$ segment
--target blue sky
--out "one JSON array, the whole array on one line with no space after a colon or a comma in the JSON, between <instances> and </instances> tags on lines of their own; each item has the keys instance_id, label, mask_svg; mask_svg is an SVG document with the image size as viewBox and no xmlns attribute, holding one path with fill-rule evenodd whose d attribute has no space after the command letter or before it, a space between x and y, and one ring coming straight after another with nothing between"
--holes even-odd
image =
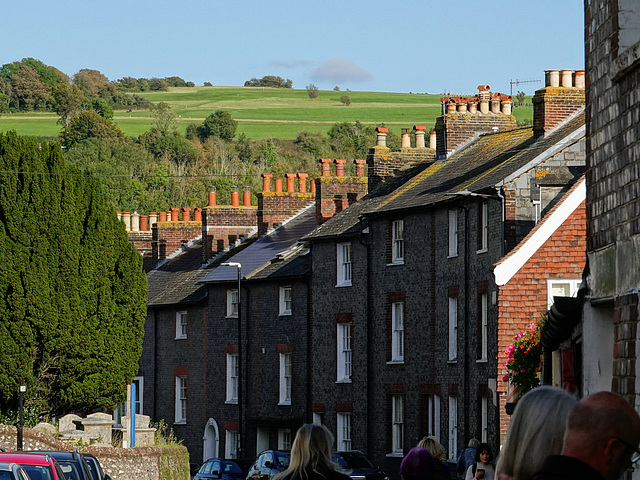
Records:
<instances>
[{"instance_id":1,"label":"blue sky","mask_svg":"<svg viewBox=\"0 0 640 480\"><path fill-rule=\"evenodd\" d=\"M32 56L71 75L83 68L97 69L113 81L123 77L164 77L176 75L200 85L207 81L215 85L241 85L250 78L274 75L292 79L294 88L304 89L311 82L322 89L331 89L337 85L343 90L437 93L475 93L478 84L489 84L494 92L509 93L510 80L543 79L545 69L584 68L583 0L467 0L392 2L349 0L273 0L269 1L201 0L170 1L166 0L57 0L4 1L0 34L0 65ZM544 84L514 85L513 92L523 90L529 94Z\"/></svg>"}]
</instances>

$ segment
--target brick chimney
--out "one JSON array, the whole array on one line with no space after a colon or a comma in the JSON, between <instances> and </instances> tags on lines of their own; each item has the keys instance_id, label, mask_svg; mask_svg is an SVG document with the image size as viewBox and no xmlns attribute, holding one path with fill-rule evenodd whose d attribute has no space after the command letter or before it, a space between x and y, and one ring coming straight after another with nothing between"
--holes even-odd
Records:
<instances>
[{"instance_id":1,"label":"brick chimney","mask_svg":"<svg viewBox=\"0 0 640 480\"><path fill-rule=\"evenodd\" d=\"M473 138L476 134L513 129L517 127L515 118L511 113L511 96L498 93L490 93L490 85L478 85L478 93L473 97L459 97L449 96L441 98L443 114L436 119L435 129L436 133L436 152L439 157L444 157L469 140Z\"/></svg>"},{"instance_id":2,"label":"brick chimney","mask_svg":"<svg viewBox=\"0 0 640 480\"><path fill-rule=\"evenodd\" d=\"M322 169L323 175L316 179L316 220L320 224L326 221L358 200L368 192L368 179L364 175L364 162L361 160L355 160L356 170L356 176L345 176L345 165L346 161L343 159L336 159L335 164L336 168L335 175L331 175L329 159L321 159Z\"/></svg>"},{"instance_id":3,"label":"brick chimney","mask_svg":"<svg viewBox=\"0 0 640 480\"><path fill-rule=\"evenodd\" d=\"M185 246L199 237L202 233L202 221L190 220L190 207L185 207L181 208L173 207L170 209L171 215L167 216L166 212L161 212L158 221L154 221L151 226L151 231L150 248L152 256L152 263L154 267L159 263L172 255L181 251ZM182 220L180 220L180 213L182 213Z\"/></svg>"},{"instance_id":4,"label":"brick chimney","mask_svg":"<svg viewBox=\"0 0 640 480\"><path fill-rule=\"evenodd\" d=\"M282 178L275 178L275 192L271 192L271 182L272 174L263 174L263 191L257 194L258 199L257 218L258 234L261 236L266 234L273 229L282 224L282 223L313 203L315 199L315 193L307 191L307 182L308 174L302 173L289 173L285 174L287 191L282 191ZM298 189L296 190L296 177L298 181Z\"/></svg>"},{"instance_id":5,"label":"brick chimney","mask_svg":"<svg viewBox=\"0 0 640 480\"><path fill-rule=\"evenodd\" d=\"M574 74L573 70L567 69L563 70L545 70L545 87L536 91L532 100L534 111L534 117L533 124L534 136L541 136L567 119L579 110L585 106L585 99L584 70L576 70Z\"/></svg>"},{"instance_id":6,"label":"brick chimney","mask_svg":"<svg viewBox=\"0 0 640 480\"><path fill-rule=\"evenodd\" d=\"M376 128L378 137L377 145L369 150L366 161L368 168L368 190L372 191L388 178L394 176L396 172L402 169L410 167L416 164L435 160L435 150L431 148L425 148L424 143L424 133L427 127L415 125L414 130L416 133L416 148L411 148L409 143L410 137L409 129L403 129L403 142L401 150L397 152L391 152L386 145L386 136L388 132L387 128L380 127Z\"/></svg>"}]
</instances>

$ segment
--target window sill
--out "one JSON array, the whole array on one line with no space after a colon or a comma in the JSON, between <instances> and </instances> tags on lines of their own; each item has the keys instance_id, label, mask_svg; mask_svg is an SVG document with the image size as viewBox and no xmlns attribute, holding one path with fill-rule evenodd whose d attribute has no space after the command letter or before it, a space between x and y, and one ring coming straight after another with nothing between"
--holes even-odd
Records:
<instances>
[{"instance_id":1,"label":"window sill","mask_svg":"<svg viewBox=\"0 0 640 480\"><path fill-rule=\"evenodd\" d=\"M483 363L488 363L488 359L480 359L476 360L477 365L478 364Z\"/></svg>"},{"instance_id":2,"label":"window sill","mask_svg":"<svg viewBox=\"0 0 640 480\"><path fill-rule=\"evenodd\" d=\"M405 363L404 360L392 360L390 361L386 361L387 365L401 365Z\"/></svg>"},{"instance_id":3,"label":"window sill","mask_svg":"<svg viewBox=\"0 0 640 480\"><path fill-rule=\"evenodd\" d=\"M239 317L236 315L226 315L226 317L224 318L231 319L236 319Z\"/></svg>"},{"instance_id":4,"label":"window sill","mask_svg":"<svg viewBox=\"0 0 640 480\"><path fill-rule=\"evenodd\" d=\"M449 364L457 364L457 359L451 359L446 362Z\"/></svg>"},{"instance_id":5,"label":"window sill","mask_svg":"<svg viewBox=\"0 0 640 480\"><path fill-rule=\"evenodd\" d=\"M387 266L395 266L404 265L404 261L403 259L401 260L395 260L392 262L387 264Z\"/></svg>"},{"instance_id":6,"label":"window sill","mask_svg":"<svg viewBox=\"0 0 640 480\"><path fill-rule=\"evenodd\" d=\"M390 453L386 454L386 457L389 458L403 458L404 456L403 452L392 452L394 453Z\"/></svg>"},{"instance_id":7,"label":"window sill","mask_svg":"<svg viewBox=\"0 0 640 480\"><path fill-rule=\"evenodd\" d=\"M340 379L335 382L337 384L351 384L352 382L352 380L347 378L348 379Z\"/></svg>"},{"instance_id":8,"label":"window sill","mask_svg":"<svg viewBox=\"0 0 640 480\"><path fill-rule=\"evenodd\" d=\"M289 312L285 312L279 313L280 318L281 317L290 316L292 316L292 315L291 311L287 311Z\"/></svg>"},{"instance_id":9,"label":"window sill","mask_svg":"<svg viewBox=\"0 0 640 480\"><path fill-rule=\"evenodd\" d=\"M291 401L286 401L284 402L280 402L279 401L278 406L289 406L291 405Z\"/></svg>"},{"instance_id":10,"label":"window sill","mask_svg":"<svg viewBox=\"0 0 640 480\"><path fill-rule=\"evenodd\" d=\"M458 256L457 252L456 254L451 254L447 256L448 259L457 258Z\"/></svg>"},{"instance_id":11,"label":"window sill","mask_svg":"<svg viewBox=\"0 0 640 480\"><path fill-rule=\"evenodd\" d=\"M351 281L347 282L345 282L338 284L335 285L336 288L347 287L351 287L352 285Z\"/></svg>"},{"instance_id":12,"label":"window sill","mask_svg":"<svg viewBox=\"0 0 640 480\"><path fill-rule=\"evenodd\" d=\"M483 248L478 250L477 249L476 254L481 254L489 252L487 248Z\"/></svg>"},{"instance_id":13,"label":"window sill","mask_svg":"<svg viewBox=\"0 0 640 480\"><path fill-rule=\"evenodd\" d=\"M180 337L175 337L175 340L186 340L187 338L187 336L178 336Z\"/></svg>"},{"instance_id":14,"label":"window sill","mask_svg":"<svg viewBox=\"0 0 640 480\"><path fill-rule=\"evenodd\" d=\"M186 425L186 420L182 420L178 421L176 421L175 420L174 425Z\"/></svg>"},{"instance_id":15,"label":"window sill","mask_svg":"<svg viewBox=\"0 0 640 480\"><path fill-rule=\"evenodd\" d=\"M226 399L225 404L236 405L238 404L237 400L227 400Z\"/></svg>"}]
</instances>

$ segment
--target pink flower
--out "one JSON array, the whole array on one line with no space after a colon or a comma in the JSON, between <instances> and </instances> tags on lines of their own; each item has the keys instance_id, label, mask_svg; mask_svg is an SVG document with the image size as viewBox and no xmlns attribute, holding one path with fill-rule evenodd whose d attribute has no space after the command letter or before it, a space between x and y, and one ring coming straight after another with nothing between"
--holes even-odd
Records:
<instances>
[{"instance_id":1,"label":"pink flower","mask_svg":"<svg viewBox=\"0 0 640 480\"><path fill-rule=\"evenodd\" d=\"M526 370L525 369L521 369L520 371L521 373L525 373Z\"/></svg>"},{"instance_id":2,"label":"pink flower","mask_svg":"<svg viewBox=\"0 0 640 480\"><path fill-rule=\"evenodd\" d=\"M509 376L507 373L503 378L503 382L508 382L510 377Z\"/></svg>"}]
</instances>

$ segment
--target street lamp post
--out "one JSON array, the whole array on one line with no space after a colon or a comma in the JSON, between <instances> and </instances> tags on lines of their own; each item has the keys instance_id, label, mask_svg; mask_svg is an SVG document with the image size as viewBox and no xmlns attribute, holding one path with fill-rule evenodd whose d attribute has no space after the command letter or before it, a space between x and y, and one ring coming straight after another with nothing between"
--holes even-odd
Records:
<instances>
[{"instance_id":1,"label":"street lamp post","mask_svg":"<svg viewBox=\"0 0 640 480\"><path fill-rule=\"evenodd\" d=\"M238 338L238 392L237 396L238 404L238 421L237 444L237 458L243 458L243 403L243 387L242 352L242 330L241 313L242 309L241 296L241 289L242 267L241 263L235 262L226 262L219 265L224 266L235 267L237 270L237 319L238 321L237 326L238 330L237 334Z\"/></svg>"},{"instance_id":2,"label":"street lamp post","mask_svg":"<svg viewBox=\"0 0 640 480\"><path fill-rule=\"evenodd\" d=\"M26 385L19 385L19 422L17 434L17 450L22 452L23 448L23 429L24 417L23 413L24 407L24 393L26 390Z\"/></svg>"}]
</instances>

